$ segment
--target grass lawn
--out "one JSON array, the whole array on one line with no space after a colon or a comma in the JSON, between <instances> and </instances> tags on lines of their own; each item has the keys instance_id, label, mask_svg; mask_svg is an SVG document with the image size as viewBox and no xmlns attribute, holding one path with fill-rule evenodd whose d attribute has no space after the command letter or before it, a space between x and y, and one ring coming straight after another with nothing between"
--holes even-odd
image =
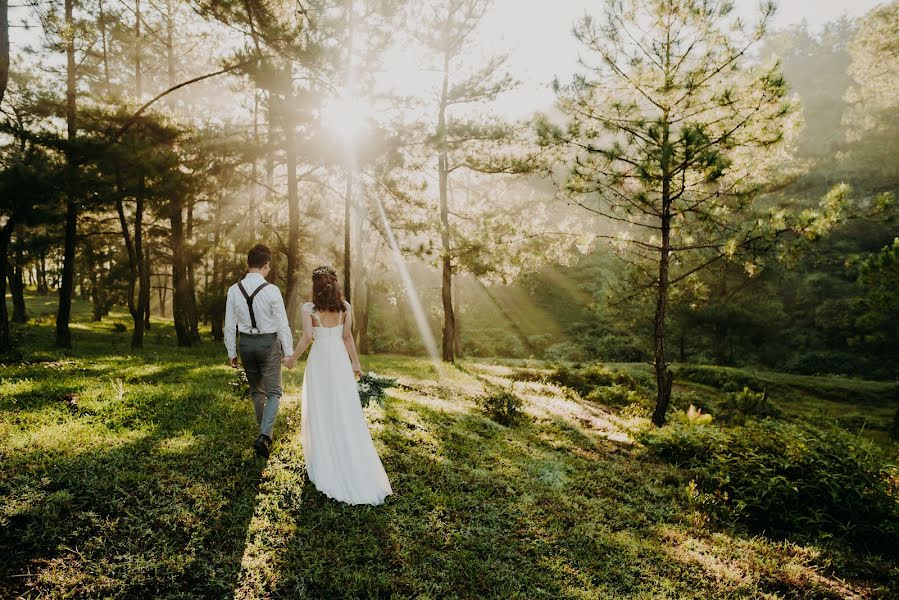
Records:
<instances>
[{"instance_id":1,"label":"grass lawn","mask_svg":"<svg viewBox=\"0 0 899 600\"><path fill-rule=\"evenodd\" d=\"M307 480L299 437L302 364L285 374L285 396L275 430L276 442L270 460L257 459L249 446L256 434L251 403L241 396L220 344L208 340L198 348L177 349L171 323L155 319L142 351L129 350L129 332L115 332L113 322L130 323L128 315L116 312L101 323L89 323L89 306L76 303L73 351L52 349L54 301L31 296L28 306L37 321L21 329L28 363L0 365L0 597L234 598L873 598L899 595L899 566L883 557L859 554L839 544L773 540L712 523L686 501L689 474L648 457L628 432L644 423L540 381L514 383L529 419L516 427L503 427L479 413L475 399L486 381L511 386L515 372L509 365L463 360L455 367L437 367L425 359L393 356L363 356L363 368L400 379L384 404L366 409L372 433L395 492L381 507L352 507L329 500ZM839 410L839 396L818 398L821 410ZM815 379L810 379L802 402L815 406Z\"/></svg>"}]
</instances>

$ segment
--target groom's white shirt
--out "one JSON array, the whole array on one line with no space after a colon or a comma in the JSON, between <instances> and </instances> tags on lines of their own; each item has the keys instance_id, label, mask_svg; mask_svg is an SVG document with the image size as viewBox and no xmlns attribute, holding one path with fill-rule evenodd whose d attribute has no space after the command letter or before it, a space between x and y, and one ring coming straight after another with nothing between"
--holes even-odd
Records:
<instances>
[{"instance_id":1,"label":"groom's white shirt","mask_svg":"<svg viewBox=\"0 0 899 600\"><path fill-rule=\"evenodd\" d=\"M257 294L253 301L253 307L258 333L277 333L285 356L289 356L293 350L293 341L281 292L276 285L268 285ZM251 321L247 301L235 283L228 290L227 294L224 327L224 342L230 359L237 356L235 327L242 333L251 333ZM266 281L260 273L250 272L243 278L242 283L247 295L252 295L255 290Z\"/></svg>"}]
</instances>

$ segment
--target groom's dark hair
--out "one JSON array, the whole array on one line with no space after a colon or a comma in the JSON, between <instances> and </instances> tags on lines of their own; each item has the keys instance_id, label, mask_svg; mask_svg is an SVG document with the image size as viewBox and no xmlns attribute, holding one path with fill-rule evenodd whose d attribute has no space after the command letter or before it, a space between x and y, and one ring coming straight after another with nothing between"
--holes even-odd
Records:
<instances>
[{"instance_id":1,"label":"groom's dark hair","mask_svg":"<svg viewBox=\"0 0 899 600\"><path fill-rule=\"evenodd\" d=\"M272 258L272 252L268 247L260 243L251 248L248 253L247 264L249 268L262 268L266 263L270 263Z\"/></svg>"}]
</instances>

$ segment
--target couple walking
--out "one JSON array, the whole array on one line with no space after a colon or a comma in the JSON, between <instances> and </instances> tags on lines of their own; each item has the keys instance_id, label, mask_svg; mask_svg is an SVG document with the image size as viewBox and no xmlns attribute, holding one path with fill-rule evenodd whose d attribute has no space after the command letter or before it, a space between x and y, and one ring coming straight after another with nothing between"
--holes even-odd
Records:
<instances>
[{"instance_id":1,"label":"couple walking","mask_svg":"<svg viewBox=\"0 0 899 600\"><path fill-rule=\"evenodd\" d=\"M311 344L303 378L301 398L301 437L307 473L317 489L329 497L350 504L380 504L392 491L388 478L372 441L361 405L355 379L361 369L352 334L352 306L343 299L335 271L328 266L316 268L312 275L312 300L302 305L302 335L295 349L282 296L278 288L265 280L271 268L272 253L265 245L257 244L248 252L246 277L228 289L224 327L224 340L231 368L239 368L238 355L247 375L260 432L253 445L259 455L268 457L273 440L273 430L282 394L281 375L282 353L284 366L291 368Z\"/></svg>"}]
</instances>

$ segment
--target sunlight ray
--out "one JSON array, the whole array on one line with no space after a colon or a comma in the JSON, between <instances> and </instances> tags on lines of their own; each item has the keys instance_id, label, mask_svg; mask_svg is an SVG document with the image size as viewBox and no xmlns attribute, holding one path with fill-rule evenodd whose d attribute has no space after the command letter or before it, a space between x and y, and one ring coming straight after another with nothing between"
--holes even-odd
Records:
<instances>
[{"instance_id":1,"label":"sunlight ray","mask_svg":"<svg viewBox=\"0 0 899 600\"><path fill-rule=\"evenodd\" d=\"M387 235L393 259L402 280L407 299L412 310L417 327L428 354L439 374L443 374L443 366L439 356L436 341L428 323L425 313L419 298L413 291L417 289L411 277L407 265L397 242L392 228L388 220L379 196L374 193L380 219Z\"/></svg>"}]
</instances>

